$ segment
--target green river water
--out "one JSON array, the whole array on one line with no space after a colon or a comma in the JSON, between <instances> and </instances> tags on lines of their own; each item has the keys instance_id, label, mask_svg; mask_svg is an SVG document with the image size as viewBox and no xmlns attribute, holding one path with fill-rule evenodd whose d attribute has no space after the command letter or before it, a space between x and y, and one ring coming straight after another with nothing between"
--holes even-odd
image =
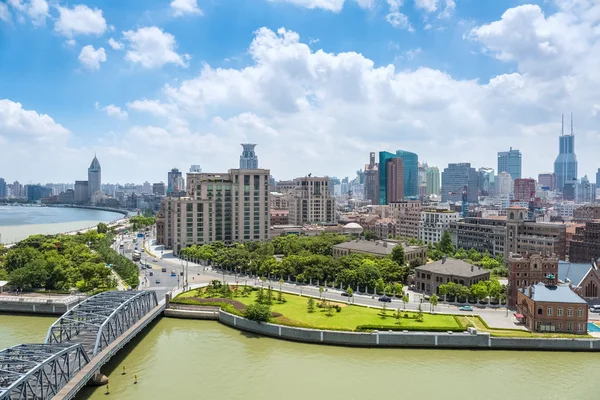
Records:
<instances>
[{"instance_id":1,"label":"green river water","mask_svg":"<svg viewBox=\"0 0 600 400\"><path fill-rule=\"evenodd\" d=\"M591 353L473 351L384 349L361 349L301 344L246 334L214 322L162 318L118 354L103 370L110 378L110 395L105 395L106 387L88 388L81 392L77 399L239 399L248 400L283 399L287 400L396 398L421 399L464 399L509 400L518 398L595 400L600 398L598 379L600 355ZM0 349L24 342L41 341L54 318L0 315ZM138 377L138 384L134 384L135 373ZM127 373L122 375L123 365Z\"/></svg>"}]
</instances>

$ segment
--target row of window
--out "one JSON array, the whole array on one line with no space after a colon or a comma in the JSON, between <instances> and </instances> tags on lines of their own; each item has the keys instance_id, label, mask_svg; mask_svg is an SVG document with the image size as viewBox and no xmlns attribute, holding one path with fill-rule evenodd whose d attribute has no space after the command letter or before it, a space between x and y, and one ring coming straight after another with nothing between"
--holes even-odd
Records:
<instances>
[{"instance_id":1,"label":"row of window","mask_svg":"<svg viewBox=\"0 0 600 400\"><path fill-rule=\"evenodd\" d=\"M546 308L546 316L553 316L554 309L550 306ZM563 308L561 307L557 307L556 312L556 316L558 317L562 317L563 315ZM584 309L580 307L580 308L577 309L577 317L583 317L584 315ZM569 307L568 309L567 307L567 316L572 318L573 314L573 308ZM537 314L540 315L544 315L543 312L543 307L539 306L537 310Z\"/></svg>"}]
</instances>

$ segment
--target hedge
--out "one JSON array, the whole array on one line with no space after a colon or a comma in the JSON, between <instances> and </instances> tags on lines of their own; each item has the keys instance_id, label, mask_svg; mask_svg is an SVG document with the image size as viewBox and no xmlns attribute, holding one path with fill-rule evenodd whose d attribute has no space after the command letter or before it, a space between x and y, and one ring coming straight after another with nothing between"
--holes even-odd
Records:
<instances>
[{"instance_id":1,"label":"hedge","mask_svg":"<svg viewBox=\"0 0 600 400\"><path fill-rule=\"evenodd\" d=\"M365 332L377 330L380 331L409 331L432 332L446 332L450 331L455 332L464 332L464 328L460 327L429 327L407 326L395 325L397 326L389 325L360 325L356 327L355 331L360 332Z\"/></svg>"}]
</instances>

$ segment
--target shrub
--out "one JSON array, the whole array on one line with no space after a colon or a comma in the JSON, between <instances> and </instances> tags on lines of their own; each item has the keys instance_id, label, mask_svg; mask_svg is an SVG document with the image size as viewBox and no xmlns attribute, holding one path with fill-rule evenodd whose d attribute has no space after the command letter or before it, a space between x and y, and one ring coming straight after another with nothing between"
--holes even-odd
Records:
<instances>
[{"instance_id":1,"label":"shrub","mask_svg":"<svg viewBox=\"0 0 600 400\"><path fill-rule=\"evenodd\" d=\"M341 307L337 306L339 307L336 307L336 312L339 312L337 313L341 312Z\"/></svg>"},{"instance_id":2,"label":"shrub","mask_svg":"<svg viewBox=\"0 0 600 400\"><path fill-rule=\"evenodd\" d=\"M268 322L272 316L270 308L268 305L260 304L252 304L246 307L245 313L245 317L253 321L260 322Z\"/></svg>"},{"instance_id":3,"label":"shrub","mask_svg":"<svg viewBox=\"0 0 600 400\"><path fill-rule=\"evenodd\" d=\"M456 332L462 332L465 330L460 327L431 327L405 326L407 327L388 325L360 325L356 327L355 331L360 332L366 332L375 330L386 331L392 330L393 331L401 331L405 330L410 331L441 332L445 332L449 331Z\"/></svg>"}]
</instances>

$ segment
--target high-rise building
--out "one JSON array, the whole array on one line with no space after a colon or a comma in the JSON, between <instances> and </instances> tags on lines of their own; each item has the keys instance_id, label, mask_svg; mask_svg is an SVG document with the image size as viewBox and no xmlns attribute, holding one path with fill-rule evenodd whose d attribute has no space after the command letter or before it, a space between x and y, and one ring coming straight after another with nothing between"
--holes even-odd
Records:
<instances>
[{"instance_id":1,"label":"high-rise building","mask_svg":"<svg viewBox=\"0 0 600 400\"><path fill-rule=\"evenodd\" d=\"M88 192L90 199L93 194L101 190L101 167L99 161L95 155L88 169Z\"/></svg>"},{"instance_id":2,"label":"high-rise building","mask_svg":"<svg viewBox=\"0 0 600 400\"><path fill-rule=\"evenodd\" d=\"M493 168L481 167L478 172L479 174L478 187L479 193L483 196L489 196L495 194L495 176Z\"/></svg>"},{"instance_id":3,"label":"high-rise building","mask_svg":"<svg viewBox=\"0 0 600 400\"><path fill-rule=\"evenodd\" d=\"M427 172L429 167L428 167L427 163L418 163L418 195L421 199L421 197L425 197L428 195L427 190Z\"/></svg>"},{"instance_id":4,"label":"high-rise building","mask_svg":"<svg viewBox=\"0 0 600 400\"><path fill-rule=\"evenodd\" d=\"M335 198L331 196L328 177L304 177L294 179L295 187L290 193L289 202L289 223L295 225L303 225L313 223L332 223L336 222L335 209Z\"/></svg>"},{"instance_id":5,"label":"high-rise building","mask_svg":"<svg viewBox=\"0 0 600 400\"><path fill-rule=\"evenodd\" d=\"M590 181L586 174L580 181L576 183L575 190L575 200L579 203L594 203L596 199L596 184Z\"/></svg>"},{"instance_id":6,"label":"high-rise building","mask_svg":"<svg viewBox=\"0 0 600 400\"><path fill-rule=\"evenodd\" d=\"M258 169L258 158L255 151L256 144L241 144L243 148L243 151L240 157L240 169Z\"/></svg>"},{"instance_id":7,"label":"high-rise building","mask_svg":"<svg viewBox=\"0 0 600 400\"><path fill-rule=\"evenodd\" d=\"M364 196L365 200L370 201L372 205L379 205L379 173L378 169L379 165L376 161L376 153L371 151L369 160L369 164L365 165L364 174ZM330 188L334 188L332 184Z\"/></svg>"},{"instance_id":8,"label":"high-rise building","mask_svg":"<svg viewBox=\"0 0 600 400\"><path fill-rule=\"evenodd\" d=\"M512 193L512 189L513 183L512 178L508 172L501 172L498 176L496 188L497 195L501 197L508 197Z\"/></svg>"},{"instance_id":9,"label":"high-rise building","mask_svg":"<svg viewBox=\"0 0 600 400\"><path fill-rule=\"evenodd\" d=\"M535 198L536 186L535 180L530 178L524 179L516 179L514 182L514 186L513 191L514 195L514 199L523 202L529 202Z\"/></svg>"},{"instance_id":10,"label":"high-rise building","mask_svg":"<svg viewBox=\"0 0 600 400\"><path fill-rule=\"evenodd\" d=\"M538 184L543 188L548 188L548 190L552 191L556 189L556 177L554 173L542 173L538 175Z\"/></svg>"},{"instance_id":11,"label":"high-rise building","mask_svg":"<svg viewBox=\"0 0 600 400\"><path fill-rule=\"evenodd\" d=\"M48 198L52 193L52 189L44 186L38 185L27 185L27 197L28 201L38 201L44 198Z\"/></svg>"},{"instance_id":12,"label":"high-rise building","mask_svg":"<svg viewBox=\"0 0 600 400\"><path fill-rule=\"evenodd\" d=\"M5 180L2 178L0 178L0 199L8 198L7 187Z\"/></svg>"},{"instance_id":13,"label":"high-rise building","mask_svg":"<svg viewBox=\"0 0 600 400\"><path fill-rule=\"evenodd\" d=\"M191 173L201 173L202 171L201 166L199 165L191 165L189 171Z\"/></svg>"},{"instance_id":14,"label":"high-rise building","mask_svg":"<svg viewBox=\"0 0 600 400\"><path fill-rule=\"evenodd\" d=\"M600 188L600 168L598 168L598 170L596 174L596 187L599 188Z\"/></svg>"},{"instance_id":15,"label":"high-rise building","mask_svg":"<svg viewBox=\"0 0 600 400\"><path fill-rule=\"evenodd\" d=\"M74 190L74 202L77 204L85 204L89 203L89 188L88 181L75 181Z\"/></svg>"},{"instance_id":16,"label":"high-rise building","mask_svg":"<svg viewBox=\"0 0 600 400\"><path fill-rule=\"evenodd\" d=\"M225 173L187 173L187 197L167 197L162 200L157 220L157 243L173 249L176 254L183 248L193 245L200 245L217 241L228 243L268 240L270 224L269 200L269 170L261 169L248 170L233 169Z\"/></svg>"},{"instance_id":17,"label":"high-rise building","mask_svg":"<svg viewBox=\"0 0 600 400\"><path fill-rule=\"evenodd\" d=\"M182 174L177 168L173 168L169 173L168 171L167 186L167 194L176 193L183 191L185 189L178 186L181 182L178 178L182 178Z\"/></svg>"},{"instance_id":18,"label":"high-rise building","mask_svg":"<svg viewBox=\"0 0 600 400\"><path fill-rule=\"evenodd\" d=\"M158 183L155 183L153 184L152 193L157 195L161 195L161 196L165 195L165 184L162 182Z\"/></svg>"},{"instance_id":19,"label":"high-rise building","mask_svg":"<svg viewBox=\"0 0 600 400\"><path fill-rule=\"evenodd\" d=\"M559 138L559 153L554 163L554 173L556 177L556 189L561 192L564 192L565 183L576 181L578 177L577 172L578 164L574 148L574 140L573 117L571 113L571 131L570 135L564 135L564 115L562 119L562 126L561 135Z\"/></svg>"},{"instance_id":20,"label":"high-rise building","mask_svg":"<svg viewBox=\"0 0 600 400\"><path fill-rule=\"evenodd\" d=\"M402 159L404 168L404 198L418 198L418 158L417 154L401 150L397 150L395 154L387 152L379 152L379 204L383 205L386 204L387 198L387 172L385 166L388 160L395 158L399 158Z\"/></svg>"},{"instance_id":21,"label":"high-rise building","mask_svg":"<svg viewBox=\"0 0 600 400\"><path fill-rule=\"evenodd\" d=\"M403 200L404 196L404 166L402 158L393 158L388 160L385 165L387 178L386 187L386 204Z\"/></svg>"},{"instance_id":22,"label":"high-rise building","mask_svg":"<svg viewBox=\"0 0 600 400\"><path fill-rule=\"evenodd\" d=\"M522 164L522 156L520 151L511 147L509 151L498 152L498 173L505 172L510 174L513 180L521 178Z\"/></svg>"},{"instance_id":23,"label":"high-rise building","mask_svg":"<svg viewBox=\"0 0 600 400\"><path fill-rule=\"evenodd\" d=\"M468 202L477 202L478 198L478 172L473 168L472 168L470 163L451 163L442 173L442 202L452 201L453 202L461 202L463 189L466 185L467 189L467 198Z\"/></svg>"},{"instance_id":24,"label":"high-rise building","mask_svg":"<svg viewBox=\"0 0 600 400\"><path fill-rule=\"evenodd\" d=\"M440 196L440 173L438 167L429 167L427 170L426 184L427 188L427 195L433 195Z\"/></svg>"}]
</instances>

